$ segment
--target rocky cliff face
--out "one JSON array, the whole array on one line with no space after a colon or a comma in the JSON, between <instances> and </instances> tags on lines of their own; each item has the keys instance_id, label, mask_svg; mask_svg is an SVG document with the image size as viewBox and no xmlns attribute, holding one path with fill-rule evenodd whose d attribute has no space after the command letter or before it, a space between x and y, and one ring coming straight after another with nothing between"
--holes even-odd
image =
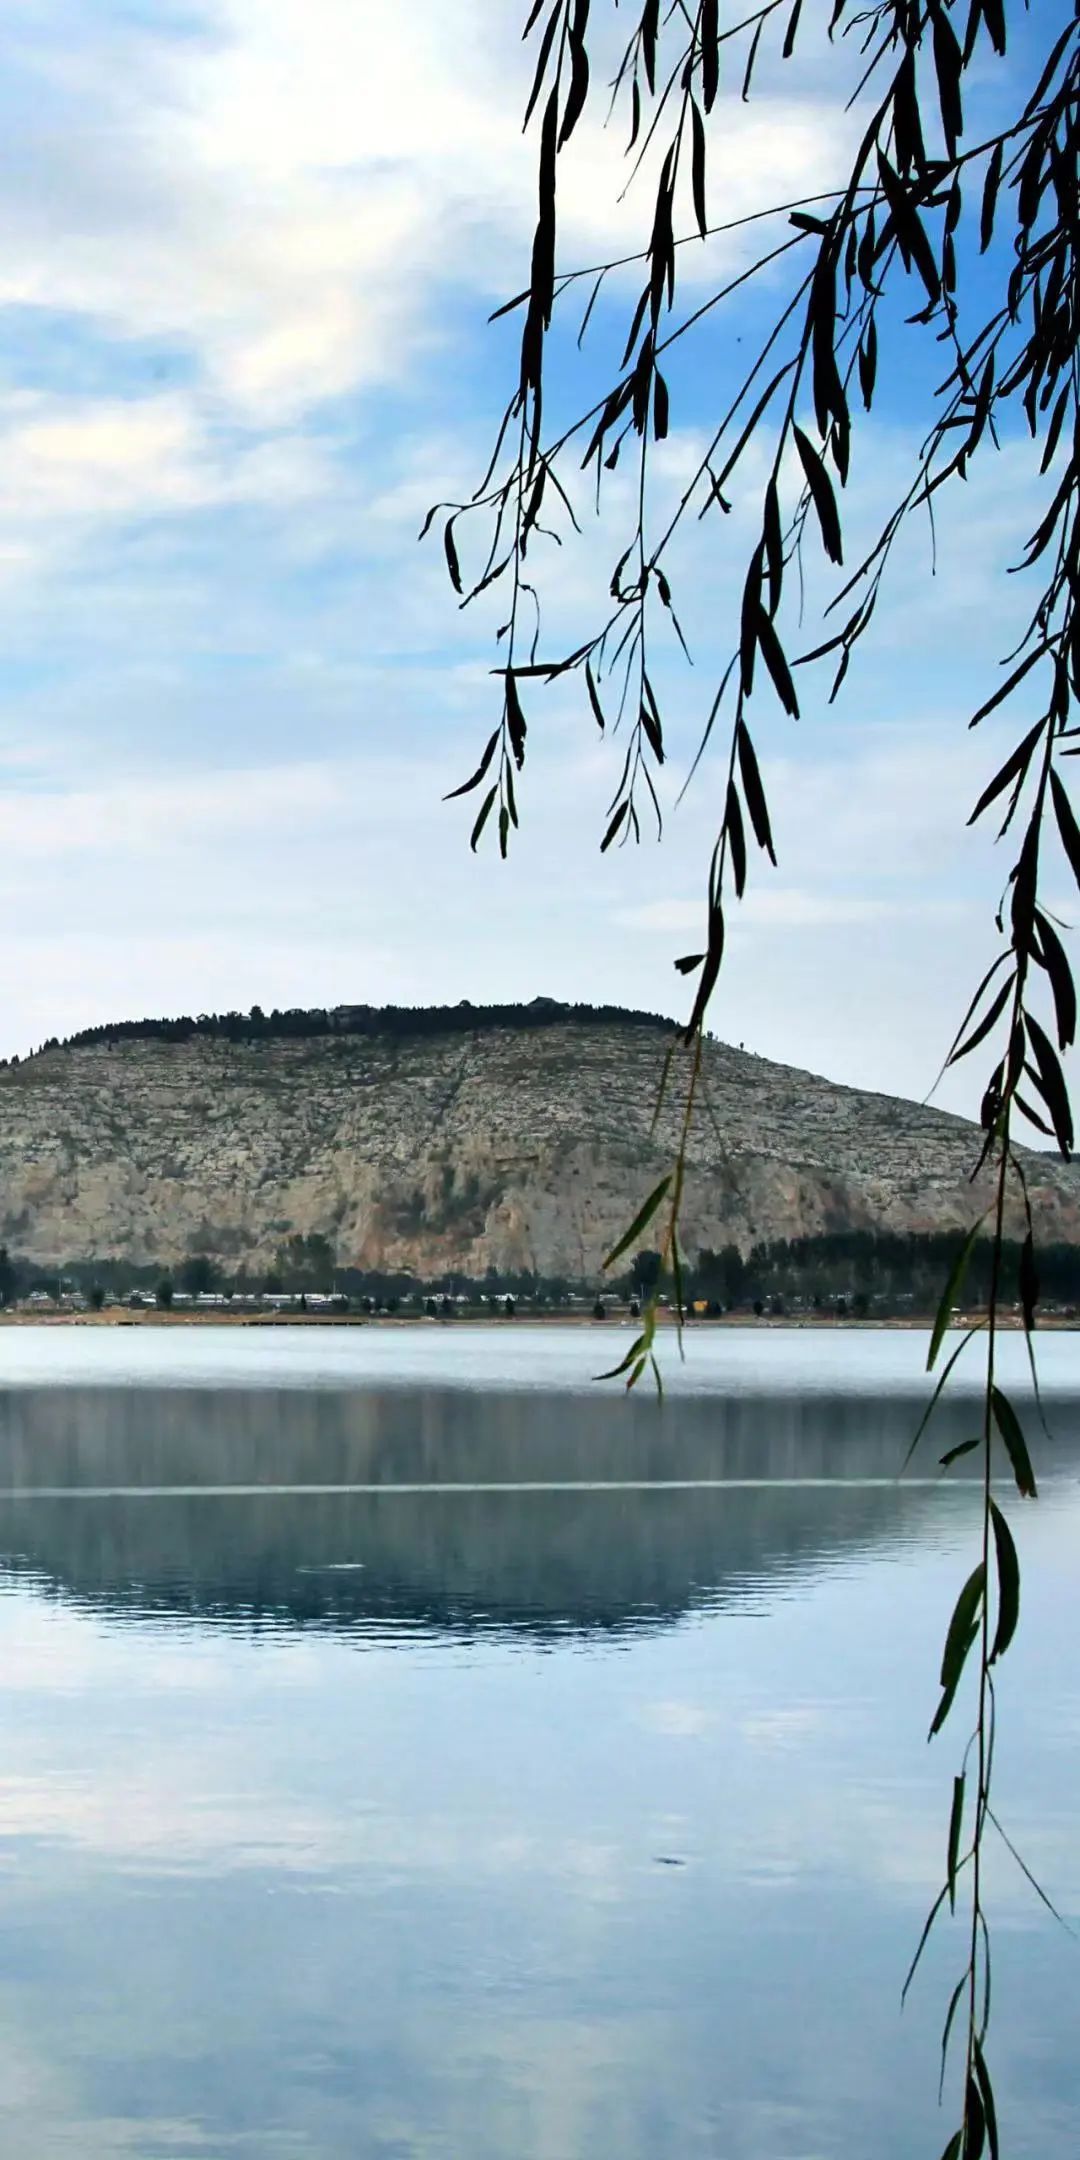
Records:
<instances>
[{"instance_id":1,"label":"rocky cliff face","mask_svg":"<svg viewBox=\"0 0 1080 2160\"><path fill-rule=\"evenodd\" d=\"M341 1265L482 1274L487 1266L589 1276L673 1158L686 1079L685 1054L676 1048L663 1107L652 1130L664 1056L674 1037L620 1022L570 1027L555 1020L547 1027L409 1036L325 1036L295 1041L139 1040L53 1049L0 1073L0 1239L41 1263L112 1255L160 1265L203 1251L230 1267L264 1268L290 1233L325 1233ZM970 1222L977 1133L965 1121L892 1098L850 1090L717 1044L706 1045L682 1228L684 1248L851 1228L937 1229ZM1042 1156L1028 1161L1041 1236L1080 1240L1080 1176Z\"/></svg>"}]
</instances>

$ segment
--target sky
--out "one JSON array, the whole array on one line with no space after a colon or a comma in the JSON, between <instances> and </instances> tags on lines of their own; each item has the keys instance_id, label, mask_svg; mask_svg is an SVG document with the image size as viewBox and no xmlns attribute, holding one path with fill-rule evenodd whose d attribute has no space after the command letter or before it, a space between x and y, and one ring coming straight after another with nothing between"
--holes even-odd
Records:
<instances>
[{"instance_id":1,"label":"sky","mask_svg":"<svg viewBox=\"0 0 1080 2160\"><path fill-rule=\"evenodd\" d=\"M670 651L657 661L671 746L663 843L598 853L622 751L599 736L580 695L533 692L520 833L508 862L468 851L469 806L441 799L472 767L497 715L493 610L459 611L437 541L416 543L425 509L477 481L513 377L515 320L487 328L487 314L527 280L536 142L520 134L530 69L513 0L190 0L9 0L3 27L0 297L0 888L6 961L0 1056L108 1018L279 1005L569 998L684 1013L689 1001L672 961L701 942L703 883L722 790L721 759L707 760L676 808L737 608L753 496L751 468L729 521L699 527L675 563L693 670ZM924 1096L993 945L992 913L1007 864L966 817L1008 734L966 729L1021 618L1023 592L1003 577L1038 495L1030 455L1008 442L943 517L934 578L924 526L904 540L875 632L836 707L810 681L798 727L762 697L751 716L774 812L779 868L755 863L713 1010L713 1031L758 1052L864 1086ZM716 110L711 217L830 184L847 140L832 67L809 45L799 70L767 70L748 107L727 83ZM619 206L621 135L596 121L564 159L559 261L575 267L633 242L636 198ZM672 434L657 460L658 503L682 482L721 387L780 287L730 313L672 373ZM918 451L920 363L914 355L857 439L848 510L853 537L870 532ZM575 552L549 550L543 565L552 646L591 629L589 598L606 589L629 485L618 474L609 506ZM596 312L594 358L557 341L551 374L555 409L588 399L610 354L625 287ZM691 302L745 244L721 240L686 261ZM972 1109L979 1076L960 1074L936 1099ZM989 71L979 92L988 111L1004 88Z\"/></svg>"}]
</instances>

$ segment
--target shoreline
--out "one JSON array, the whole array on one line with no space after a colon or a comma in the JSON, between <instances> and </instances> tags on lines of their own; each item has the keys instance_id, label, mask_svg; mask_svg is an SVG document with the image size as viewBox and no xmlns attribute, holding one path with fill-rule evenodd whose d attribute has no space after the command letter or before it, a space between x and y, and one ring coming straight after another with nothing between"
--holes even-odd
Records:
<instances>
[{"instance_id":1,"label":"shoreline","mask_svg":"<svg viewBox=\"0 0 1080 2160\"><path fill-rule=\"evenodd\" d=\"M447 1318L421 1314L230 1313L225 1307L206 1312L114 1309L101 1312L0 1312L0 1328L189 1328L212 1327L278 1329L361 1328L395 1329L472 1327L495 1331L537 1327L587 1328L600 1332L633 1328L640 1323L624 1311L608 1313L602 1321L587 1312L518 1313L514 1315L460 1314ZM721 1330L787 1331L930 1332L937 1315L929 1312L902 1316L857 1317L825 1314L759 1315L744 1313L692 1317L683 1323L690 1332ZM1080 1316L1048 1315L1039 1317L1038 1332L1066 1332L1080 1330ZM1022 1332L1022 1321L1018 1312L999 1316L999 1331ZM977 1325L978 1316L958 1313L950 1323L950 1330ZM675 1327L674 1315L663 1311L658 1317L658 1328L670 1331Z\"/></svg>"}]
</instances>

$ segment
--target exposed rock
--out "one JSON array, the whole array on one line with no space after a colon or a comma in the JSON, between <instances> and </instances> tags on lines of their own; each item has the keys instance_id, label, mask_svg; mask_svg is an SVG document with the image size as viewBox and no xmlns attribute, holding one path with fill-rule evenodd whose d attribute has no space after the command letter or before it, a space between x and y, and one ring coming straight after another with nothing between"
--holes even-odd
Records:
<instances>
[{"instance_id":1,"label":"exposed rock","mask_svg":"<svg viewBox=\"0 0 1080 2160\"><path fill-rule=\"evenodd\" d=\"M465 1032L225 1041L142 1039L53 1048L0 1073L0 1239L42 1264L109 1255L162 1266L203 1251L230 1267L264 1268L290 1233L327 1235L340 1265L481 1275L488 1266L590 1276L674 1156L688 1079L687 1053L675 1048L662 1108L653 1125L665 1055L675 1036L620 1022L569 1026L554 1016L550 1025ZM706 1044L691 1143L682 1232L684 1249L850 1228L939 1229L971 1222L979 1136L969 1122L894 1098L851 1090L713 1042ZM1046 1156L1026 1158L1040 1233L1045 1239L1080 1239L1080 1176Z\"/></svg>"}]
</instances>

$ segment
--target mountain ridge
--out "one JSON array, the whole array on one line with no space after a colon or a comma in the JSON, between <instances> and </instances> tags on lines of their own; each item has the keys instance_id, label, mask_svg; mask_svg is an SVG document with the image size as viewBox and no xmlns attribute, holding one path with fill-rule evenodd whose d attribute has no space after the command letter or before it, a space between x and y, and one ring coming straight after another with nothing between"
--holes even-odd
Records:
<instances>
[{"instance_id":1,"label":"mountain ridge","mask_svg":"<svg viewBox=\"0 0 1080 2160\"><path fill-rule=\"evenodd\" d=\"M483 1274L487 1267L591 1277L675 1156L691 1056L672 1021L605 1008L566 1008L546 999L525 1007L383 1008L332 1008L355 1019L345 1026L321 1008L289 1016L201 1016L201 1021L114 1023L0 1069L0 1238L41 1264L97 1257L171 1266L200 1251L231 1269L267 1267L291 1234L327 1236L340 1266ZM968 1120L891 1096L850 1088L709 1039L703 1045L699 1102L690 1141L682 1235L685 1250L850 1229L938 1230L969 1225L986 1182L970 1183L981 1136ZM1080 1242L1080 1177L1074 1167L1028 1152L1027 1166L1038 1230L1047 1240ZM671 1066L662 1104L656 1111L666 1061Z\"/></svg>"}]
</instances>

